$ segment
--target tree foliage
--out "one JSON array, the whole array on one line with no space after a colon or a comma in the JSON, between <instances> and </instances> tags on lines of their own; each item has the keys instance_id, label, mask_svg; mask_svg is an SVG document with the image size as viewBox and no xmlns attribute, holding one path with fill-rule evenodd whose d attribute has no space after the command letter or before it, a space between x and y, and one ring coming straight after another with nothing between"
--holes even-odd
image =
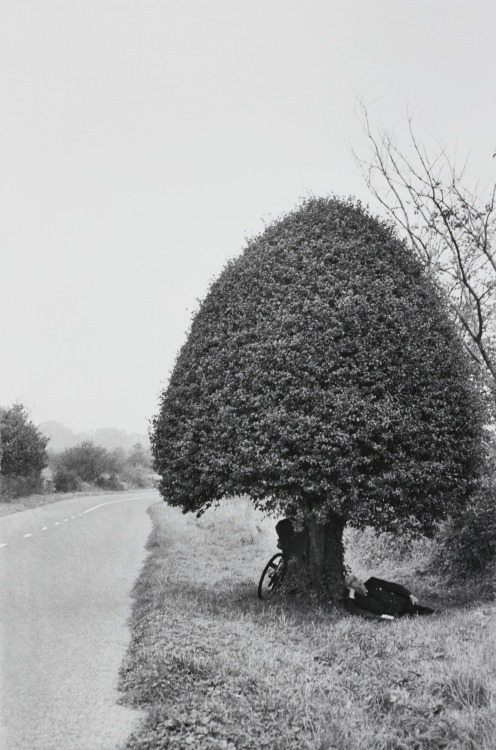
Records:
<instances>
[{"instance_id":1,"label":"tree foliage","mask_svg":"<svg viewBox=\"0 0 496 750\"><path fill-rule=\"evenodd\" d=\"M83 441L83 442L60 453L56 459L56 466L58 471L68 473L68 476L76 476L82 481L91 483L96 481L104 472L112 472L114 467L111 454L104 447L97 445L90 441Z\"/></svg>"},{"instance_id":2,"label":"tree foliage","mask_svg":"<svg viewBox=\"0 0 496 750\"><path fill-rule=\"evenodd\" d=\"M149 468L151 463L149 452L149 450L145 450L141 442L138 442L133 445L132 449L129 454L127 459L127 463L132 466Z\"/></svg>"},{"instance_id":3,"label":"tree foliage","mask_svg":"<svg viewBox=\"0 0 496 750\"><path fill-rule=\"evenodd\" d=\"M437 551L432 563L433 569L442 571L453 578L468 577L481 574L489 569L495 569L496 559L496 437L493 429L487 429L484 438L484 468L479 485L462 512L454 512L447 523L442 525L436 540L437 544Z\"/></svg>"},{"instance_id":4,"label":"tree foliage","mask_svg":"<svg viewBox=\"0 0 496 750\"><path fill-rule=\"evenodd\" d=\"M160 490L167 502L198 513L223 496L248 494L258 506L271 512L309 514L321 524L336 517L358 527L369 525L388 532L403 524L414 524L419 531L430 532L434 523L465 503L477 477L481 412L470 363L442 299L409 249L396 237L391 228L351 201L312 199L249 242L245 252L227 266L200 306L153 421L151 435L155 467L161 477Z\"/></svg>"},{"instance_id":5,"label":"tree foliage","mask_svg":"<svg viewBox=\"0 0 496 750\"><path fill-rule=\"evenodd\" d=\"M128 454L121 448L116 448L111 451L91 441L84 441L51 457L54 471L55 489L60 492L69 492L79 490L83 483L95 484L101 488L117 490L122 489L126 486L143 487L152 486L152 480L147 452L140 443L135 444Z\"/></svg>"},{"instance_id":6,"label":"tree foliage","mask_svg":"<svg viewBox=\"0 0 496 750\"><path fill-rule=\"evenodd\" d=\"M48 460L46 448L49 440L33 423L30 419L27 411L22 404L18 403L6 409L0 409L0 474L6 477L39 477L42 470L47 464Z\"/></svg>"}]
</instances>

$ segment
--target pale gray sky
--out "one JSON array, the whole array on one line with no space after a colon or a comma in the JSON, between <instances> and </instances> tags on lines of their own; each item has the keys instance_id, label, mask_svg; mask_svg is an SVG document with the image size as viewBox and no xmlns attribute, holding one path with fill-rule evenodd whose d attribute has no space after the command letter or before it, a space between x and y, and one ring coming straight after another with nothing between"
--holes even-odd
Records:
<instances>
[{"instance_id":1,"label":"pale gray sky","mask_svg":"<svg viewBox=\"0 0 496 750\"><path fill-rule=\"evenodd\" d=\"M350 140L359 148L362 139L353 110L357 94L369 104L373 118L401 134L407 111L413 111L417 128L469 158L473 178L494 178L496 141L496 11L492 0L17 0L0 0L0 405L20 400L30 408L35 423L54 418L77 430L109 426L144 432L187 331L192 311L228 259L242 252L245 237L260 230L265 220L291 208L305 193L354 195L370 200L349 152Z\"/></svg>"}]
</instances>

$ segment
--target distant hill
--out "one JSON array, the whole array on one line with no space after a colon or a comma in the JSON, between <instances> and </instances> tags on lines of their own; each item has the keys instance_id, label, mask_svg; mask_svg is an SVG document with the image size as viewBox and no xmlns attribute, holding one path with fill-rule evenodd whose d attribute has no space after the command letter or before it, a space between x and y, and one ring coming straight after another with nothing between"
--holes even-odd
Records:
<instances>
[{"instance_id":1,"label":"distant hill","mask_svg":"<svg viewBox=\"0 0 496 750\"><path fill-rule=\"evenodd\" d=\"M72 447L84 441L90 441L105 448L110 451L116 448L122 448L126 451L131 450L134 445L139 442L145 448L149 448L149 440L146 434L131 433L113 428L102 428L89 432L75 432L70 428L56 421L47 421L38 425L40 431L50 439L48 446L49 451L59 452Z\"/></svg>"}]
</instances>

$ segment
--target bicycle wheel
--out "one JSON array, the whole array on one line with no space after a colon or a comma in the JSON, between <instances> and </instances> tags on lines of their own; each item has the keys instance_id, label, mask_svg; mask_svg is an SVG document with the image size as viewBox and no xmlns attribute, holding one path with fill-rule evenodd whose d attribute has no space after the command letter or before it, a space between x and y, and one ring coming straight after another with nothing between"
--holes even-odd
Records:
<instances>
[{"instance_id":1,"label":"bicycle wheel","mask_svg":"<svg viewBox=\"0 0 496 750\"><path fill-rule=\"evenodd\" d=\"M262 600L270 598L280 586L286 572L287 563L282 553L276 553L269 561L264 569L258 585L258 598Z\"/></svg>"}]
</instances>

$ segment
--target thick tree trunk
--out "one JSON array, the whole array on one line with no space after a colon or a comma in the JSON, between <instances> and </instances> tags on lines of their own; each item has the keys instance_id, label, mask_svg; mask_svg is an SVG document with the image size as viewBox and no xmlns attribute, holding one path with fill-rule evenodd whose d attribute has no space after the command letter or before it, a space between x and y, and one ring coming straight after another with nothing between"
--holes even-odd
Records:
<instances>
[{"instance_id":1,"label":"thick tree trunk","mask_svg":"<svg viewBox=\"0 0 496 750\"><path fill-rule=\"evenodd\" d=\"M288 553L293 559L293 563L290 567L287 585L289 591L297 589L303 592L316 594L321 599L332 600L337 603L341 601L345 590L344 577L344 559L343 534L345 523L340 516L336 515L325 524L321 524L312 516L307 517L303 530L297 533Z\"/></svg>"},{"instance_id":2,"label":"thick tree trunk","mask_svg":"<svg viewBox=\"0 0 496 750\"><path fill-rule=\"evenodd\" d=\"M344 553L343 540L344 522L342 518L336 515L333 519L324 525L320 525L315 519L311 519L308 524L309 542L309 555L308 564L310 576L314 586L320 595L328 597L337 602L342 598L344 590Z\"/></svg>"}]
</instances>

